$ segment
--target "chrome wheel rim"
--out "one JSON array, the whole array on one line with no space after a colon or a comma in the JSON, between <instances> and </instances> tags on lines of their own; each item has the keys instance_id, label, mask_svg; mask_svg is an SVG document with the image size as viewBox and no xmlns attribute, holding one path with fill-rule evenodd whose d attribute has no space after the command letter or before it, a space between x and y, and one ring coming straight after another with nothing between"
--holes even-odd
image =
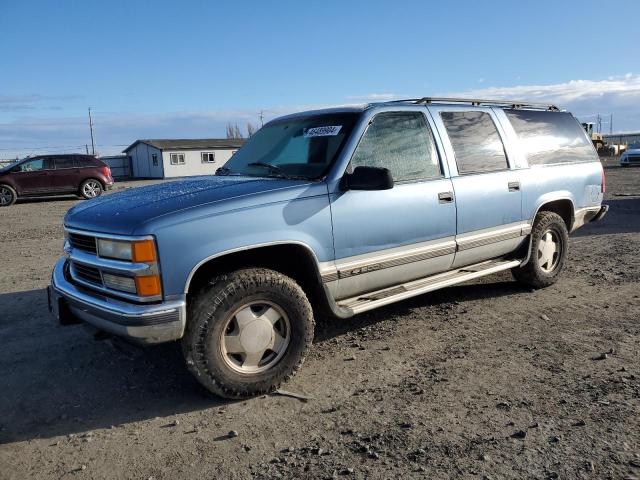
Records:
<instances>
[{"instance_id":1,"label":"chrome wheel rim","mask_svg":"<svg viewBox=\"0 0 640 480\"><path fill-rule=\"evenodd\" d=\"M557 267L561 253L561 244L557 233L552 230L547 230L541 237L538 246L538 263L541 269L546 273L550 273Z\"/></svg>"},{"instance_id":2,"label":"chrome wheel rim","mask_svg":"<svg viewBox=\"0 0 640 480\"><path fill-rule=\"evenodd\" d=\"M13 195L10 190L5 187L0 187L0 205L5 206L10 204L13 198Z\"/></svg>"},{"instance_id":3,"label":"chrome wheel rim","mask_svg":"<svg viewBox=\"0 0 640 480\"><path fill-rule=\"evenodd\" d=\"M221 334L220 343L222 356L226 364L234 371L245 374L253 374L265 371L276 365L283 357L290 342L291 336L290 320L282 308L271 302L260 300L244 304L234 311L227 319Z\"/></svg>"},{"instance_id":4,"label":"chrome wheel rim","mask_svg":"<svg viewBox=\"0 0 640 480\"><path fill-rule=\"evenodd\" d=\"M93 181L88 181L83 187L83 192L87 197L94 198L99 195L101 188L99 184L97 182Z\"/></svg>"}]
</instances>

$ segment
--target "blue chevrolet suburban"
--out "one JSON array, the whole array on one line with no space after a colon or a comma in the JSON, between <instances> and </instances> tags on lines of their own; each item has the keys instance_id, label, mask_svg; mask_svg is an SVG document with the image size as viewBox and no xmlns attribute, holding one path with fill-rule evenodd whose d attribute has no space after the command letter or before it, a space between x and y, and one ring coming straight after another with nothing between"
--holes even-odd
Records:
<instances>
[{"instance_id":1,"label":"blue chevrolet suburban","mask_svg":"<svg viewBox=\"0 0 640 480\"><path fill-rule=\"evenodd\" d=\"M343 319L387 304L508 269L517 281L536 289L555 283L567 258L568 233L607 214L602 202L605 185L604 171L591 142L573 115L550 105L471 99L425 98L305 112L274 119L258 131L214 176L189 179L128 190L77 205L66 214L64 255L54 267L49 294L50 308L61 324L84 323L146 345L181 340L187 366L206 389L224 397L241 398L271 391L299 369L314 337L314 315L324 312Z\"/></svg>"}]
</instances>

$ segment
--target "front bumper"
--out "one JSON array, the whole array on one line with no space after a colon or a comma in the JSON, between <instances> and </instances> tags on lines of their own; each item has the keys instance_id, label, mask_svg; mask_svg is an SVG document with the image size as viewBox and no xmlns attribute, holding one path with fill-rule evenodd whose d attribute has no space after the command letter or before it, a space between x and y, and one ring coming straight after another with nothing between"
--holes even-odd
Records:
<instances>
[{"instance_id":1,"label":"front bumper","mask_svg":"<svg viewBox=\"0 0 640 480\"><path fill-rule=\"evenodd\" d=\"M62 257L56 264L53 270L51 284L48 289L50 310L62 324L77 323L78 320L88 323L99 329L141 344L154 344L172 341L183 337L186 321L186 301L178 300L149 305L133 304L95 293L87 289L75 285L68 280L67 260Z\"/></svg>"}]
</instances>

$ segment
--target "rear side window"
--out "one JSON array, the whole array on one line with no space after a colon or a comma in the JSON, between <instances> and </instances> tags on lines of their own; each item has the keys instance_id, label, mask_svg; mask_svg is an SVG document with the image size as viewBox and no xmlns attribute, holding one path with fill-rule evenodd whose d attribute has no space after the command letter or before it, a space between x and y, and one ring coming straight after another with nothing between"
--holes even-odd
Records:
<instances>
[{"instance_id":1,"label":"rear side window","mask_svg":"<svg viewBox=\"0 0 640 480\"><path fill-rule=\"evenodd\" d=\"M351 162L351 167L364 166L386 168L390 170L395 181L407 181L432 178L442 176L434 141L423 114L418 112L391 112L376 115L361 140Z\"/></svg>"},{"instance_id":2,"label":"rear side window","mask_svg":"<svg viewBox=\"0 0 640 480\"><path fill-rule=\"evenodd\" d=\"M568 163L597 161L597 157L592 146L580 124L570 113L558 112L516 110L504 110L519 138L521 147L527 158L529 165L544 165Z\"/></svg>"},{"instance_id":3,"label":"rear side window","mask_svg":"<svg viewBox=\"0 0 640 480\"><path fill-rule=\"evenodd\" d=\"M509 168L503 144L495 125L489 114L481 111L456 111L454 112L441 112L441 117L452 145L459 173L464 174L487 172L503 170Z\"/></svg>"},{"instance_id":4,"label":"rear side window","mask_svg":"<svg viewBox=\"0 0 640 480\"><path fill-rule=\"evenodd\" d=\"M78 157L76 160L77 165L79 168L90 167L96 166L95 165L91 159L86 157Z\"/></svg>"},{"instance_id":5,"label":"rear side window","mask_svg":"<svg viewBox=\"0 0 640 480\"><path fill-rule=\"evenodd\" d=\"M55 168L58 169L62 169L73 168L75 167L74 162L74 158L72 157L56 157L55 160Z\"/></svg>"}]
</instances>

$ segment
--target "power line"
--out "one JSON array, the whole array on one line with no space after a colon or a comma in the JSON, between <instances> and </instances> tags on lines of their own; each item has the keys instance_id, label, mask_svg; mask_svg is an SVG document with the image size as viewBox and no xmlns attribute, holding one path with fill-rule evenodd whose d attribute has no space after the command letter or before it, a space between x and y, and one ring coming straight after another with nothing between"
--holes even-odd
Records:
<instances>
[{"instance_id":1,"label":"power line","mask_svg":"<svg viewBox=\"0 0 640 480\"><path fill-rule=\"evenodd\" d=\"M40 149L45 150L54 149L77 148L84 148L85 144L79 145L65 145L49 146L26 146L6 147L0 148L0 151L19 150L33 150ZM96 144L95 147L124 147L129 146L129 144Z\"/></svg>"}]
</instances>

